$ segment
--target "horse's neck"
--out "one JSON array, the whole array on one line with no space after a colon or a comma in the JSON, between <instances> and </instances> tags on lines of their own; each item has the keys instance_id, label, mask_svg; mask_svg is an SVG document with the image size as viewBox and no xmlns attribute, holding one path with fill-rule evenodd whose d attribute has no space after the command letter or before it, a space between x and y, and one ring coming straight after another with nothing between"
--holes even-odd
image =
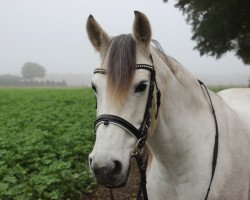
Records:
<instances>
[{"instance_id":1,"label":"horse's neck","mask_svg":"<svg viewBox=\"0 0 250 200\"><path fill-rule=\"evenodd\" d=\"M194 79L190 73L178 66L178 68L173 75L168 69L168 78L164 80L164 76L158 76L158 81L165 84L160 85L162 92L162 103L156 127L154 133L149 137L148 141L149 147L152 152L154 165L157 165L155 169L158 170L158 174L163 179L164 175L167 183L171 183L176 190L181 193L184 188L189 184L193 185L193 191L195 195L197 190L205 190L211 169L209 161L211 160L213 136L214 128L213 120L209 103L197 80ZM195 183L200 185L201 188L195 188ZM185 74L177 74L179 73L187 73ZM201 176L203 179L199 180Z\"/></svg>"}]
</instances>

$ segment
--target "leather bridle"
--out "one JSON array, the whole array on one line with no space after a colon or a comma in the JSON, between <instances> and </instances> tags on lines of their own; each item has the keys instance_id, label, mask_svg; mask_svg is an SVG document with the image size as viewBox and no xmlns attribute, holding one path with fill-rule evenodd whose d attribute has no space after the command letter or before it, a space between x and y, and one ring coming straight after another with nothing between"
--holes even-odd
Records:
<instances>
[{"instance_id":1,"label":"leather bridle","mask_svg":"<svg viewBox=\"0 0 250 200\"><path fill-rule=\"evenodd\" d=\"M143 194L144 200L148 200L146 185L146 168L147 162L143 156L143 151L147 137L148 131L150 127L151 123L151 113L150 111L152 107L152 103L154 96L154 89L156 89L156 101L157 99L156 105L157 109L156 113L155 118L157 118L161 101L161 93L158 87L156 80L156 73L152 56L150 53L150 59L153 65L143 64L137 64L135 69L142 69L150 71L150 82L148 94L147 102L142 123L141 124L139 130L132 124L128 121L116 115L107 114L103 114L97 117L94 124L95 132L100 124L108 125L112 124L120 127L131 134L135 136L138 140L137 144L131 157L135 157L137 162L140 174L140 183L139 188L137 194L137 200L141 199ZM215 112L211 98L209 93L204 83L198 80L199 84L204 87L208 96L211 105L212 113L214 117L215 125L216 129L214 149L213 155L212 168L212 173L208 189L204 200L207 200L214 175L216 167L217 162L218 148L218 139L219 137L217 120ZM94 70L94 74L98 73L102 74L106 74L106 69L101 68L97 68ZM111 200L113 200L114 196L111 189L110 191Z\"/></svg>"},{"instance_id":2,"label":"leather bridle","mask_svg":"<svg viewBox=\"0 0 250 200\"><path fill-rule=\"evenodd\" d=\"M136 70L141 69L148 70L150 73L150 81L147 101L145 110L142 122L139 129L138 129L132 124L128 121L116 115L104 114L101 115L96 118L94 126L96 131L99 125L102 124L106 125L111 124L117 125L136 137L138 140L134 151L132 155L136 159L140 173L141 177L139 189L137 195L137 200L141 199L143 193L144 200L148 199L147 195L146 184L146 162L142 154L145 144L147 137L149 127L150 129L151 119L151 113L150 111L152 107L152 103L154 96L154 91L156 88L156 101L157 99L156 105L157 109L156 113L155 118L157 118L159 110L160 105L161 93L158 87L156 80L156 72L154 68L152 55L150 53L150 59L153 65L143 64L136 64ZM102 68L98 68L94 70L94 74L97 73L106 74L106 70ZM111 193L111 199L113 199L112 191Z\"/></svg>"}]
</instances>

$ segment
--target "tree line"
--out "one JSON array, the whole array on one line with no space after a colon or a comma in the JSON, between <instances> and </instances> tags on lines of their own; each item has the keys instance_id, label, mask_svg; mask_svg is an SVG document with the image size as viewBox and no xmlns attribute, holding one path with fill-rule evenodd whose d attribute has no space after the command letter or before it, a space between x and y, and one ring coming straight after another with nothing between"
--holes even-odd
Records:
<instances>
[{"instance_id":1,"label":"tree line","mask_svg":"<svg viewBox=\"0 0 250 200\"><path fill-rule=\"evenodd\" d=\"M46 71L45 67L33 62L27 62L22 66L21 71L21 73L22 77L11 75L1 75L0 78L0 86L47 86L67 86L67 84L65 80L63 80L60 82L56 81L52 81L46 80L47 81L41 80L36 80L37 78L41 79L45 77L46 75Z\"/></svg>"}]
</instances>

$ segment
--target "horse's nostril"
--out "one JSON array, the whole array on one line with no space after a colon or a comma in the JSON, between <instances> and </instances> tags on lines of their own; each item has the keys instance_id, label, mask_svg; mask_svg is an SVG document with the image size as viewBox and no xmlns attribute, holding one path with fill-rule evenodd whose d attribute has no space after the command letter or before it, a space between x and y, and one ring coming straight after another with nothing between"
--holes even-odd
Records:
<instances>
[{"instance_id":1,"label":"horse's nostril","mask_svg":"<svg viewBox=\"0 0 250 200\"><path fill-rule=\"evenodd\" d=\"M121 162L117 161L114 161L114 166L115 164L114 171L114 175L117 174L121 173L122 169L122 165Z\"/></svg>"}]
</instances>

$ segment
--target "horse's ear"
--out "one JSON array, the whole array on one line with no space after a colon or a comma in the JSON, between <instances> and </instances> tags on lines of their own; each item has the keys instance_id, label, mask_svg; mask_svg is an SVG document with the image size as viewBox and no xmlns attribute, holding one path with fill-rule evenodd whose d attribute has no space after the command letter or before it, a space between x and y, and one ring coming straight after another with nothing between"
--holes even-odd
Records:
<instances>
[{"instance_id":1,"label":"horse's ear","mask_svg":"<svg viewBox=\"0 0 250 200\"><path fill-rule=\"evenodd\" d=\"M95 48L98 52L102 52L108 43L110 39L109 37L101 27L95 20L93 16L91 15L90 15L87 20L87 22L86 27L89 38L91 42Z\"/></svg>"},{"instance_id":2,"label":"horse's ear","mask_svg":"<svg viewBox=\"0 0 250 200\"><path fill-rule=\"evenodd\" d=\"M138 11L134 11L135 15L135 18L133 28L133 34L138 43L143 45L147 48L149 47L151 40L152 33L151 32L151 27L148 18L142 13Z\"/></svg>"}]
</instances>

